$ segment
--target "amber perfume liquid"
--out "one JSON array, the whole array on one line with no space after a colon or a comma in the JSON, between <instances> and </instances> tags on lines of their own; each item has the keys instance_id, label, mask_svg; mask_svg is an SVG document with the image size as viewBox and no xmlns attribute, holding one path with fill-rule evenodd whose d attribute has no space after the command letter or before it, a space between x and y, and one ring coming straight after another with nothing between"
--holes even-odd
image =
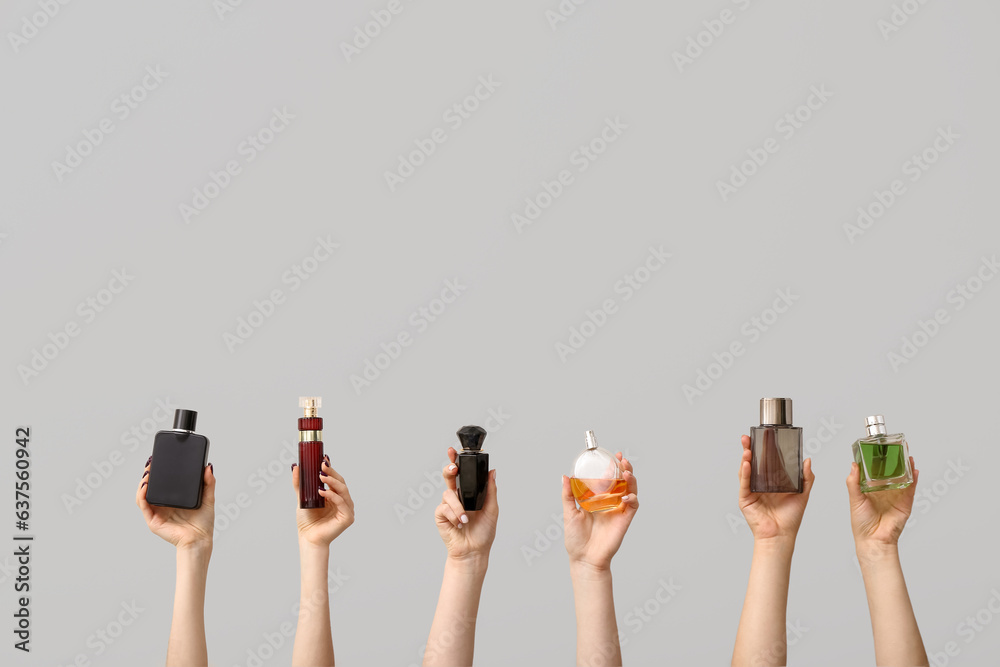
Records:
<instances>
[{"instance_id":1,"label":"amber perfume liquid","mask_svg":"<svg viewBox=\"0 0 1000 667\"><path fill-rule=\"evenodd\" d=\"M802 493L803 487L802 428L792 426L792 400L785 398L761 398L761 426L750 428L751 450L751 491L757 493Z\"/></svg>"},{"instance_id":2,"label":"amber perfume liquid","mask_svg":"<svg viewBox=\"0 0 1000 667\"><path fill-rule=\"evenodd\" d=\"M627 489L627 482L623 479L584 479L573 477L570 481L571 489L575 499L582 509L589 512L601 512L611 510L618 506Z\"/></svg>"},{"instance_id":3,"label":"amber perfume liquid","mask_svg":"<svg viewBox=\"0 0 1000 667\"><path fill-rule=\"evenodd\" d=\"M317 416L317 410L321 405L321 397L301 397L299 404L304 411L304 416L298 419L299 441L299 507L303 509L316 509L325 507L325 499L319 494L319 490L325 487L320 480L321 466L323 459L323 446L322 437L323 419Z\"/></svg>"}]
</instances>

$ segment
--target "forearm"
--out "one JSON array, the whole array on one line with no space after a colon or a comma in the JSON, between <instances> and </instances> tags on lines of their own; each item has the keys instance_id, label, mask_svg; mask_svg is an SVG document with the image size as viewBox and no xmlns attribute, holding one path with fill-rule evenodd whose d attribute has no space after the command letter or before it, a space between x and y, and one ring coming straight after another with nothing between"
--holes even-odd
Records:
<instances>
[{"instance_id":1,"label":"forearm","mask_svg":"<svg viewBox=\"0 0 1000 667\"><path fill-rule=\"evenodd\" d=\"M166 663L167 667L208 667L208 658L204 619L204 607L208 568L212 550L212 544L177 548L175 596Z\"/></svg>"},{"instance_id":2,"label":"forearm","mask_svg":"<svg viewBox=\"0 0 1000 667\"><path fill-rule=\"evenodd\" d=\"M751 569L746 596L739 624L732 662L734 666L746 666L761 667L786 664L786 612L791 563L794 546L794 537L755 542Z\"/></svg>"},{"instance_id":3,"label":"forearm","mask_svg":"<svg viewBox=\"0 0 1000 667\"><path fill-rule=\"evenodd\" d=\"M482 588L488 564L488 557L477 557L463 560L447 559L438 602L424 654L423 663L424 667L464 667L473 665L475 630Z\"/></svg>"},{"instance_id":4,"label":"forearm","mask_svg":"<svg viewBox=\"0 0 1000 667\"><path fill-rule=\"evenodd\" d=\"M329 564L329 546L317 546L300 540L300 578L301 582L300 599L297 627L292 658L292 665L306 667L332 667L335 663L330 617L328 576Z\"/></svg>"},{"instance_id":5,"label":"forearm","mask_svg":"<svg viewBox=\"0 0 1000 667\"><path fill-rule=\"evenodd\" d=\"M610 569L595 569L590 566L578 563L571 563L571 576L573 584L577 629L577 666L601 665L606 666L622 665L614 603L612 575Z\"/></svg>"},{"instance_id":6,"label":"forearm","mask_svg":"<svg viewBox=\"0 0 1000 667\"><path fill-rule=\"evenodd\" d=\"M906 586L896 545L857 545L857 554L864 582L871 619L877 665L928 665L928 661Z\"/></svg>"}]
</instances>

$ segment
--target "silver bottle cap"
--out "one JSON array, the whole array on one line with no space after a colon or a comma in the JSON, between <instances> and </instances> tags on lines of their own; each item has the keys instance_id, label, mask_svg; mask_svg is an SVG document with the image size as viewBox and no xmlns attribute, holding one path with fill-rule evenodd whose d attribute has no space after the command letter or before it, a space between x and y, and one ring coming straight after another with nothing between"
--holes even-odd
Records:
<instances>
[{"instance_id":1,"label":"silver bottle cap","mask_svg":"<svg viewBox=\"0 0 1000 667\"><path fill-rule=\"evenodd\" d=\"M788 398L762 398L760 401L760 425L779 425L790 426L793 424L792 417L792 399Z\"/></svg>"},{"instance_id":2,"label":"silver bottle cap","mask_svg":"<svg viewBox=\"0 0 1000 667\"><path fill-rule=\"evenodd\" d=\"M883 415L866 416L865 423L868 435L871 436L882 435L887 434Z\"/></svg>"},{"instance_id":3,"label":"silver bottle cap","mask_svg":"<svg viewBox=\"0 0 1000 667\"><path fill-rule=\"evenodd\" d=\"M586 446L588 450L597 449L598 445L595 435L593 431L588 430L585 435L586 441Z\"/></svg>"}]
</instances>

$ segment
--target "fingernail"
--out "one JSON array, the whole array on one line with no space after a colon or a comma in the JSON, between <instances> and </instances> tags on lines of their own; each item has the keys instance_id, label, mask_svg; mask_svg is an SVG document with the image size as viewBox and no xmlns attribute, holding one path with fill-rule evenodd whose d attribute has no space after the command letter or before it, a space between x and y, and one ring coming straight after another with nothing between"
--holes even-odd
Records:
<instances>
[{"instance_id":1,"label":"fingernail","mask_svg":"<svg viewBox=\"0 0 1000 667\"><path fill-rule=\"evenodd\" d=\"M458 529L461 530L465 527L464 526L461 522L459 525L458 523Z\"/></svg>"},{"instance_id":2,"label":"fingernail","mask_svg":"<svg viewBox=\"0 0 1000 667\"><path fill-rule=\"evenodd\" d=\"M330 463L330 459L328 455L324 455L324 459L328 464Z\"/></svg>"},{"instance_id":3,"label":"fingernail","mask_svg":"<svg viewBox=\"0 0 1000 667\"><path fill-rule=\"evenodd\" d=\"M214 476L214 465L211 463L209 463L209 467L211 471L213 474Z\"/></svg>"},{"instance_id":4,"label":"fingernail","mask_svg":"<svg viewBox=\"0 0 1000 667\"><path fill-rule=\"evenodd\" d=\"M148 474L149 471L144 471L142 478L145 478Z\"/></svg>"},{"instance_id":5,"label":"fingernail","mask_svg":"<svg viewBox=\"0 0 1000 667\"><path fill-rule=\"evenodd\" d=\"M151 463L152 457L151 455L150 455L146 462L144 467L149 465Z\"/></svg>"},{"instance_id":6,"label":"fingernail","mask_svg":"<svg viewBox=\"0 0 1000 667\"><path fill-rule=\"evenodd\" d=\"M465 524L469 522L469 520L466 514L462 514L464 515L461 515L460 519L463 524Z\"/></svg>"},{"instance_id":7,"label":"fingernail","mask_svg":"<svg viewBox=\"0 0 1000 667\"><path fill-rule=\"evenodd\" d=\"M624 502L628 502L629 500L629 495L623 495L621 499L623 503Z\"/></svg>"},{"instance_id":8,"label":"fingernail","mask_svg":"<svg viewBox=\"0 0 1000 667\"><path fill-rule=\"evenodd\" d=\"M454 465L450 465L448 468L449 471L454 471L458 468Z\"/></svg>"},{"instance_id":9,"label":"fingernail","mask_svg":"<svg viewBox=\"0 0 1000 667\"><path fill-rule=\"evenodd\" d=\"M295 468L297 464L293 463L292 463L289 470L294 471Z\"/></svg>"},{"instance_id":10,"label":"fingernail","mask_svg":"<svg viewBox=\"0 0 1000 667\"><path fill-rule=\"evenodd\" d=\"M141 486L140 488L146 486L148 482L144 481Z\"/></svg>"}]
</instances>

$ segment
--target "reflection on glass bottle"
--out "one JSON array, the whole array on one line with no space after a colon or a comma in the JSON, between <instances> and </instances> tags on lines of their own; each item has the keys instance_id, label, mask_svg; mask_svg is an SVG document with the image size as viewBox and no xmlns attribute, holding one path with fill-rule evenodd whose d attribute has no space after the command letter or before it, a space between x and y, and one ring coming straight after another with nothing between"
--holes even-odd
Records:
<instances>
[{"instance_id":1,"label":"reflection on glass bottle","mask_svg":"<svg viewBox=\"0 0 1000 667\"><path fill-rule=\"evenodd\" d=\"M457 488L465 511L475 511L482 510L484 506L489 472L489 454L482 450L484 440L487 434L486 430L478 426L465 426L456 432L463 449L457 456L458 473Z\"/></svg>"},{"instance_id":2,"label":"reflection on glass bottle","mask_svg":"<svg viewBox=\"0 0 1000 667\"><path fill-rule=\"evenodd\" d=\"M792 400L788 398L761 398L760 403L760 426L750 428L751 450L751 491L761 493L801 493L803 488L802 459L802 428L792 426Z\"/></svg>"},{"instance_id":3,"label":"reflection on glass bottle","mask_svg":"<svg viewBox=\"0 0 1000 667\"><path fill-rule=\"evenodd\" d=\"M903 433L887 434L883 415L866 416L867 437L859 439L852 445L853 455L860 468L860 488L862 492L904 488L913 483L913 474L909 459L908 447Z\"/></svg>"},{"instance_id":4,"label":"reflection on glass bottle","mask_svg":"<svg viewBox=\"0 0 1000 667\"><path fill-rule=\"evenodd\" d=\"M623 477L619 462L615 455L597 445L596 437L593 431L587 431L585 436L586 440L586 448L575 461L570 482L572 492L581 509L590 512L601 512L613 509L619 505L622 495L626 492L627 484Z\"/></svg>"}]
</instances>

